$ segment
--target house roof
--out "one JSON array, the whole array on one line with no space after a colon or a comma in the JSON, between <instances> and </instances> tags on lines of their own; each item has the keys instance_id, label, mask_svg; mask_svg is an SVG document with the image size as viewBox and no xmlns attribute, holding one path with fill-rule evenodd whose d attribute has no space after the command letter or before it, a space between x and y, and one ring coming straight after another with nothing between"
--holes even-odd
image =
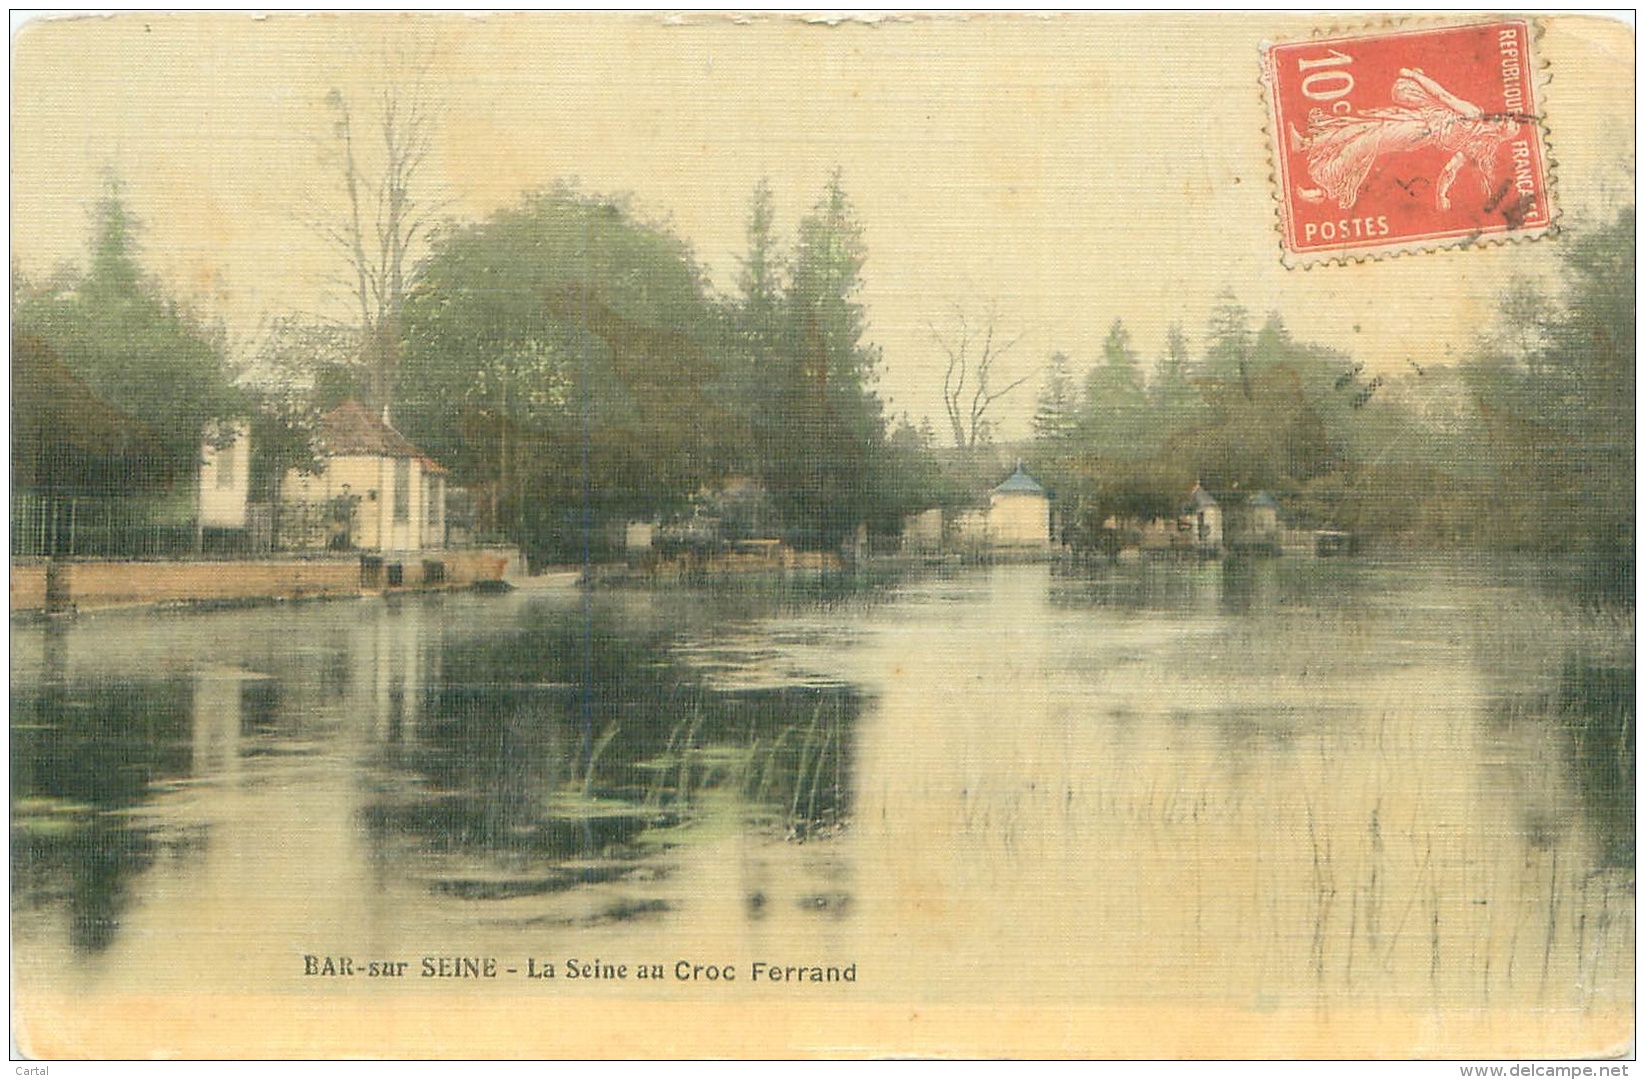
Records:
<instances>
[{"instance_id":1,"label":"house roof","mask_svg":"<svg viewBox=\"0 0 1645 1080\"><path fill-rule=\"evenodd\" d=\"M1261 491L1249 501L1249 506L1255 508L1278 509L1279 505L1277 501L1272 495L1265 491Z\"/></svg>"},{"instance_id":2,"label":"house roof","mask_svg":"<svg viewBox=\"0 0 1645 1080\"><path fill-rule=\"evenodd\" d=\"M996 493L1011 494L1044 494L1044 489L1028 475L1020 462L1015 471L1003 482L993 489Z\"/></svg>"},{"instance_id":3,"label":"house roof","mask_svg":"<svg viewBox=\"0 0 1645 1080\"><path fill-rule=\"evenodd\" d=\"M1216 499L1200 485L1196 484L1188 499L1187 509L1191 511L1197 511L1220 506Z\"/></svg>"},{"instance_id":4,"label":"house roof","mask_svg":"<svg viewBox=\"0 0 1645 1080\"><path fill-rule=\"evenodd\" d=\"M134 486L161 484L175 478L182 465L152 429L98 398L45 341L27 333L15 333L11 340L11 478L14 489L130 491Z\"/></svg>"},{"instance_id":5,"label":"house roof","mask_svg":"<svg viewBox=\"0 0 1645 1080\"><path fill-rule=\"evenodd\" d=\"M425 458L424 453L391 426L375 415L357 400L349 399L320 418L320 442L327 452L334 455L370 455L395 458Z\"/></svg>"}]
</instances>

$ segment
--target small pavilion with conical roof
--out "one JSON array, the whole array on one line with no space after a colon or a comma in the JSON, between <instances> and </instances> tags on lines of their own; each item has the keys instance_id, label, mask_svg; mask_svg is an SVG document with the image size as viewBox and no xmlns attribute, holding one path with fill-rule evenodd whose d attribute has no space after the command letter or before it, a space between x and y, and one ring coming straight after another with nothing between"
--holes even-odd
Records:
<instances>
[{"instance_id":1,"label":"small pavilion with conical roof","mask_svg":"<svg viewBox=\"0 0 1645 1080\"><path fill-rule=\"evenodd\" d=\"M999 549L1045 549L1051 543L1049 497L1044 488L1030 476L1020 461L1014 472L990 492L987 531L990 546Z\"/></svg>"}]
</instances>

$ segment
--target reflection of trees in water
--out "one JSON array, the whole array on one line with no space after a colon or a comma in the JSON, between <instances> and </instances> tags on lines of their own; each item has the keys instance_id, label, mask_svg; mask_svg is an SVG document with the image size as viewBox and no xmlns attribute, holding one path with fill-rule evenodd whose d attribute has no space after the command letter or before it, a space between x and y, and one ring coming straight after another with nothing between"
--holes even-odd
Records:
<instances>
[{"instance_id":1,"label":"reflection of trees in water","mask_svg":"<svg viewBox=\"0 0 1645 1080\"><path fill-rule=\"evenodd\" d=\"M149 830L125 827L109 817L84 817L64 823L61 831L42 829L37 821L14 820L12 844L12 900L19 908L34 908L63 903L67 907L70 944L77 950L95 952L106 949L116 938L123 913L130 902L129 882L154 863L157 847Z\"/></svg>"},{"instance_id":2,"label":"reflection of trees in water","mask_svg":"<svg viewBox=\"0 0 1645 1080\"><path fill-rule=\"evenodd\" d=\"M1579 798L1599 844L1603 866L1631 869L1635 856L1635 674L1632 666L1607 665L1571 658L1561 673L1556 715L1569 733L1568 749Z\"/></svg>"},{"instance_id":3,"label":"reflection of trees in water","mask_svg":"<svg viewBox=\"0 0 1645 1080\"><path fill-rule=\"evenodd\" d=\"M1612 603L1591 589L1589 560L1544 558L1535 560L1499 560L1486 564L1495 578L1525 586L1488 604L1475 624L1473 650L1492 697L1491 733L1528 766L1534 761L1539 783L1513 783L1521 803L1520 826L1532 843L1572 828L1584 828L1594 842L1602 868L1632 870L1634 858L1634 634L1632 606Z\"/></svg>"},{"instance_id":4,"label":"reflection of trees in water","mask_svg":"<svg viewBox=\"0 0 1645 1080\"><path fill-rule=\"evenodd\" d=\"M141 804L155 779L187 775L191 759L191 684L184 680L125 683L65 682L59 674L36 687L13 691L11 702L12 898L20 908L67 904L71 943L78 949L96 951L107 947L115 938L132 877L153 863L158 846L152 832L115 813Z\"/></svg>"},{"instance_id":5,"label":"reflection of trees in water","mask_svg":"<svg viewBox=\"0 0 1645 1080\"><path fill-rule=\"evenodd\" d=\"M464 896L510 896L559 890L621 873L621 868L589 859L633 860L642 841L668 843L675 834L654 832L694 822L711 800L718 811L728 797L744 825L802 838L838 824L849 811L851 735L861 704L849 689L836 686L801 686L729 691L708 686L701 672L670 656L675 624L670 620L615 620L599 614L561 612L513 634L439 645L440 682L427 684L416 731L383 747L377 787L362 815L378 840L438 852L479 852L506 865L535 864L531 873L504 881L450 880L435 887ZM580 859L570 868L541 864Z\"/></svg>"},{"instance_id":6,"label":"reflection of trees in water","mask_svg":"<svg viewBox=\"0 0 1645 1080\"><path fill-rule=\"evenodd\" d=\"M1589 1000L1597 985L1625 973L1632 948L1634 874L1633 667L1601 663L1572 648L1548 688L1496 694L1482 735L1489 752L1482 760L1494 788L1505 799L1503 832L1520 846L1519 868L1504 881L1506 904L1498 916L1507 941L1505 977L1549 997L1569 988Z\"/></svg>"},{"instance_id":7,"label":"reflection of trees in water","mask_svg":"<svg viewBox=\"0 0 1645 1080\"><path fill-rule=\"evenodd\" d=\"M153 803L171 780L193 776L234 787L280 768L286 754L341 756L360 762L366 821L379 841L379 857L401 851L479 854L486 863L529 861L538 869L510 883L442 882L435 887L467 896L562 888L619 874L644 834L678 836L666 827L699 820L710 802L772 831L808 835L846 813L852 723L860 707L848 690L832 687L720 693L668 652L683 626L725 626L815 597L696 598L683 592L666 596L604 597L591 620L579 609L549 608L504 631L449 634L447 621L422 617L439 602L400 605L361 621L330 622L301 649L261 639L188 677L143 680L70 674L65 636L48 632L40 675L14 684L11 701L12 897L18 908L61 914L75 949L95 952L111 944L131 903L131 882L171 851L204 844L207 836L128 812Z\"/></svg>"},{"instance_id":8,"label":"reflection of trees in water","mask_svg":"<svg viewBox=\"0 0 1645 1080\"><path fill-rule=\"evenodd\" d=\"M1188 614L1200 616L1270 616L1296 610L1348 615L1365 602L1368 591L1380 591L1387 586L1377 573L1384 569L1352 560L1322 560L1309 557L1258 557L1239 555L1213 560L1152 556L1137 562L1051 564L1050 602L1058 608L1111 608L1127 612Z\"/></svg>"},{"instance_id":9,"label":"reflection of trees in water","mask_svg":"<svg viewBox=\"0 0 1645 1080\"><path fill-rule=\"evenodd\" d=\"M1634 849L1633 784L1629 760L1616 758L1620 740L1631 739L1631 719L1624 720L1614 714L1566 714L1545 695L1498 702L1494 718L1499 726L1492 741L1503 756L1493 768L1504 777L1503 790L1513 793L1514 829L1531 850L1546 851L1561 845L1563 837L1574 829L1582 829L1594 843L1600 868L1631 869Z\"/></svg>"}]
</instances>

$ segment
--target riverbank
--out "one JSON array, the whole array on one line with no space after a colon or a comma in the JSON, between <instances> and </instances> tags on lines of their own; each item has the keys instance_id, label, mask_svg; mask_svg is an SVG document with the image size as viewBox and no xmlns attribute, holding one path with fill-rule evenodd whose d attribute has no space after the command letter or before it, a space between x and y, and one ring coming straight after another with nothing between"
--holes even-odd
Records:
<instances>
[{"instance_id":1,"label":"riverbank","mask_svg":"<svg viewBox=\"0 0 1645 1080\"><path fill-rule=\"evenodd\" d=\"M781 577L840 573L847 568L847 563L836 553L797 551L777 542L754 541L741 543L728 550L706 553L683 553L666 556L650 554L623 562L593 564L583 571L582 580L591 586L719 581L764 577Z\"/></svg>"},{"instance_id":2,"label":"riverbank","mask_svg":"<svg viewBox=\"0 0 1645 1080\"><path fill-rule=\"evenodd\" d=\"M43 994L104 1001L145 992L157 970L207 996L316 994L304 952L416 959L429 952L561 965L566 957L669 964L659 995L707 992L671 978L678 958L736 967L724 994L788 993L748 979L754 962L859 964L859 988L902 999L960 993L1040 1004L1235 1000L1347 1022L1384 1002L1418 1002L1449 1053L1470 1015L1527 1009L1564 1021L1525 1031L1541 1052L1602 1047L1634 1000L1633 619L1585 607L1564 584L1570 564L1526 558L1381 558L1100 566L995 566L785 589L766 578L490 598L469 593L409 601L270 604L173 618L102 615L12 628L13 954L20 1006L40 1031ZM566 947L522 952L522 934L554 934ZM637 994L638 983L589 980L588 993ZM425 980L377 990L403 998L441 990Z\"/></svg>"},{"instance_id":3,"label":"riverbank","mask_svg":"<svg viewBox=\"0 0 1645 1080\"><path fill-rule=\"evenodd\" d=\"M13 560L10 567L10 612L14 616L150 607L233 604L320 598L344 598L400 592L464 589L501 582L514 552L499 548L434 550L400 558L361 554L249 559L173 560Z\"/></svg>"}]
</instances>

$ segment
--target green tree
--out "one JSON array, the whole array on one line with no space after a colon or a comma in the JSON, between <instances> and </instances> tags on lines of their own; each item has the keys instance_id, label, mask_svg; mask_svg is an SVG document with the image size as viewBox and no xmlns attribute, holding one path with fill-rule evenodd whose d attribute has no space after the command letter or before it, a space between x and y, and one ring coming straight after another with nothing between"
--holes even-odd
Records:
<instances>
[{"instance_id":1,"label":"green tree","mask_svg":"<svg viewBox=\"0 0 1645 1080\"><path fill-rule=\"evenodd\" d=\"M1271 314L1257 334L1248 333L1248 313L1229 292L1218 299L1208 329L1204 378L1198 381L1208 414L1206 422L1173 438L1173 450L1194 466L1197 478L1212 490L1289 491L1329 471L1335 461L1321 416L1309 394L1310 374L1321 359L1311 348L1295 343L1277 313Z\"/></svg>"},{"instance_id":2,"label":"green tree","mask_svg":"<svg viewBox=\"0 0 1645 1080\"><path fill-rule=\"evenodd\" d=\"M784 347L784 278L786 263L776 231L773 194L768 179L761 178L750 197L746 227L747 251L740 261L737 292L730 309L731 334L726 393L739 420L740 451L732 455L739 468L763 479L768 478L768 463L774 460L787 437L784 424L781 359Z\"/></svg>"},{"instance_id":3,"label":"green tree","mask_svg":"<svg viewBox=\"0 0 1645 1080\"><path fill-rule=\"evenodd\" d=\"M1115 319L1104 341L1102 359L1088 377L1085 390L1083 429L1086 448L1100 457L1133 460L1151 456L1157 447L1159 434L1141 378L1139 362L1129 331L1121 319Z\"/></svg>"},{"instance_id":4,"label":"green tree","mask_svg":"<svg viewBox=\"0 0 1645 1080\"><path fill-rule=\"evenodd\" d=\"M142 270L138 257L138 225L129 212L117 182L113 181L95 207L89 269L83 276L59 275L53 288L14 295L13 331L34 338L100 401L143 425L154 437L151 452L163 458L162 474L192 475L199 462L200 444L215 423L244 413L245 399L231 381L224 362L224 335L220 327L209 326L167 296L162 286Z\"/></svg>"},{"instance_id":5,"label":"green tree","mask_svg":"<svg viewBox=\"0 0 1645 1080\"><path fill-rule=\"evenodd\" d=\"M1271 310L1251 342L1248 358L1248 370L1253 372L1294 361L1297 356L1296 344L1284 322L1282 315L1276 310Z\"/></svg>"},{"instance_id":6,"label":"green tree","mask_svg":"<svg viewBox=\"0 0 1645 1080\"><path fill-rule=\"evenodd\" d=\"M334 322L298 315L283 315L270 321L241 380L255 406L251 419L252 458L249 478L254 500L278 503L280 481L289 469L319 466L318 427L322 413L348 399L368 396L369 373L362 367L355 330Z\"/></svg>"},{"instance_id":7,"label":"green tree","mask_svg":"<svg viewBox=\"0 0 1645 1080\"><path fill-rule=\"evenodd\" d=\"M1634 207L1628 206L1608 223L1575 237L1565 250L1566 305L1552 332L1550 364L1553 370L1542 376L1562 399L1547 425L1559 434L1572 453L1559 464L1571 480L1570 488L1576 495L1568 545L1588 553L1591 562L1608 573L1607 591L1632 602L1635 537L1636 365L1637 299L1635 270L1636 228Z\"/></svg>"},{"instance_id":8,"label":"green tree","mask_svg":"<svg viewBox=\"0 0 1645 1080\"><path fill-rule=\"evenodd\" d=\"M932 508L957 506L966 501L967 495L941 467L934 453L935 432L928 420L917 427L905 412L890 432L881 459L883 463L882 498L887 511L905 514Z\"/></svg>"},{"instance_id":9,"label":"green tree","mask_svg":"<svg viewBox=\"0 0 1645 1080\"><path fill-rule=\"evenodd\" d=\"M1248 391L1248 372L1253 342L1249 326L1249 311L1239 303L1232 290L1225 288L1218 296L1207 326L1204 359L1201 373L1204 378L1235 386L1242 392Z\"/></svg>"},{"instance_id":10,"label":"green tree","mask_svg":"<svg viewBox=\"0 0 1645 1080\"><path fill-rule=\"evenodd\" d=\"M1185 431L1204 422L1207 415L1203 398L1190 380L1191 362L1188 341L1180 323L1174 322L1168 326L1163 350L1156 362L1148 387L1148 397L1162 437Z\"/></svg>"},{"instance_id":11,"label":"green tree","mask_svg":"<svg viewBox=\"0 0 1645 1080\"><path fill-rule=\"evenodd\" d=\"M438 238L406 309L407 344L399 406L403 430L483 494L491 524L541 555L560 557L579 552L597 520L656 514L675 506L721 470L724 406L710 390L721 373L716 358L723 328L689 248L667 228L641 221L626 200L588 196L561 185Z\"/></svg>"},{"instance_id":12,"label":"green tree","mask_svg":"<svg viewBox=\"0 0 1645 1080\"><path fill-rule=\"evenodd\" d=\"M882 406L874 390L880 349L865 340L867 317L859 296L867 253L862 226L845 191L841 172L836 168L816 205L801 223L787 292L781 378L775 380L779 414L789 435L766 462L766 480L799 544L830 549L865 523L888 527L897 510L887 492L881 470L885 436Z\"/></svg>"},{"instance_id":13,"label":"green tree","mask_svg":"<svg viewBox=\"0 0 1645 1080\"><path fill-rule=\"evenodd\" d=\"M1542 549L1584 552L1595 567L1609 568L1615 579L1607 588L1620 594L1630 591L1633 573L1636 304L1635 289L1635 212L1631 205L1601 225L1572 229L1563 248L1563 301L1552 300L1521 283L1507 293L1495 335L1481 342L1469 371L1490 438L1490 458L1496 473L1495 505L1499 540Z\"/></svg>"},{"instance_id":14,"label":"green tree","mask_svg":"<svg viewBox=\"0 0 1645 1080\"><path fill-rule=\"evenodd\" d=\"M750 328L771 331L779 312L784 264L775 229L774 197L768 178L762 177L751 194L746 228L747 252L741 260L738 282L740 307Z\"/></svg>"},{"instance_id":15,"label":"green tree","mask_svg":"<svg viewBox=\"0 0 1645 1080\"><path fill-rule=\"evenodd\" d=\"M1073 438L1078 431L1080 399L1073 375L1069 369L1069 359L1065 353L1058 351L1051 356L1044 373L1044 383L1038 398L1032 424L1036 439L1051 443L1064 443Z\"/></svg>"}]
</instances>

